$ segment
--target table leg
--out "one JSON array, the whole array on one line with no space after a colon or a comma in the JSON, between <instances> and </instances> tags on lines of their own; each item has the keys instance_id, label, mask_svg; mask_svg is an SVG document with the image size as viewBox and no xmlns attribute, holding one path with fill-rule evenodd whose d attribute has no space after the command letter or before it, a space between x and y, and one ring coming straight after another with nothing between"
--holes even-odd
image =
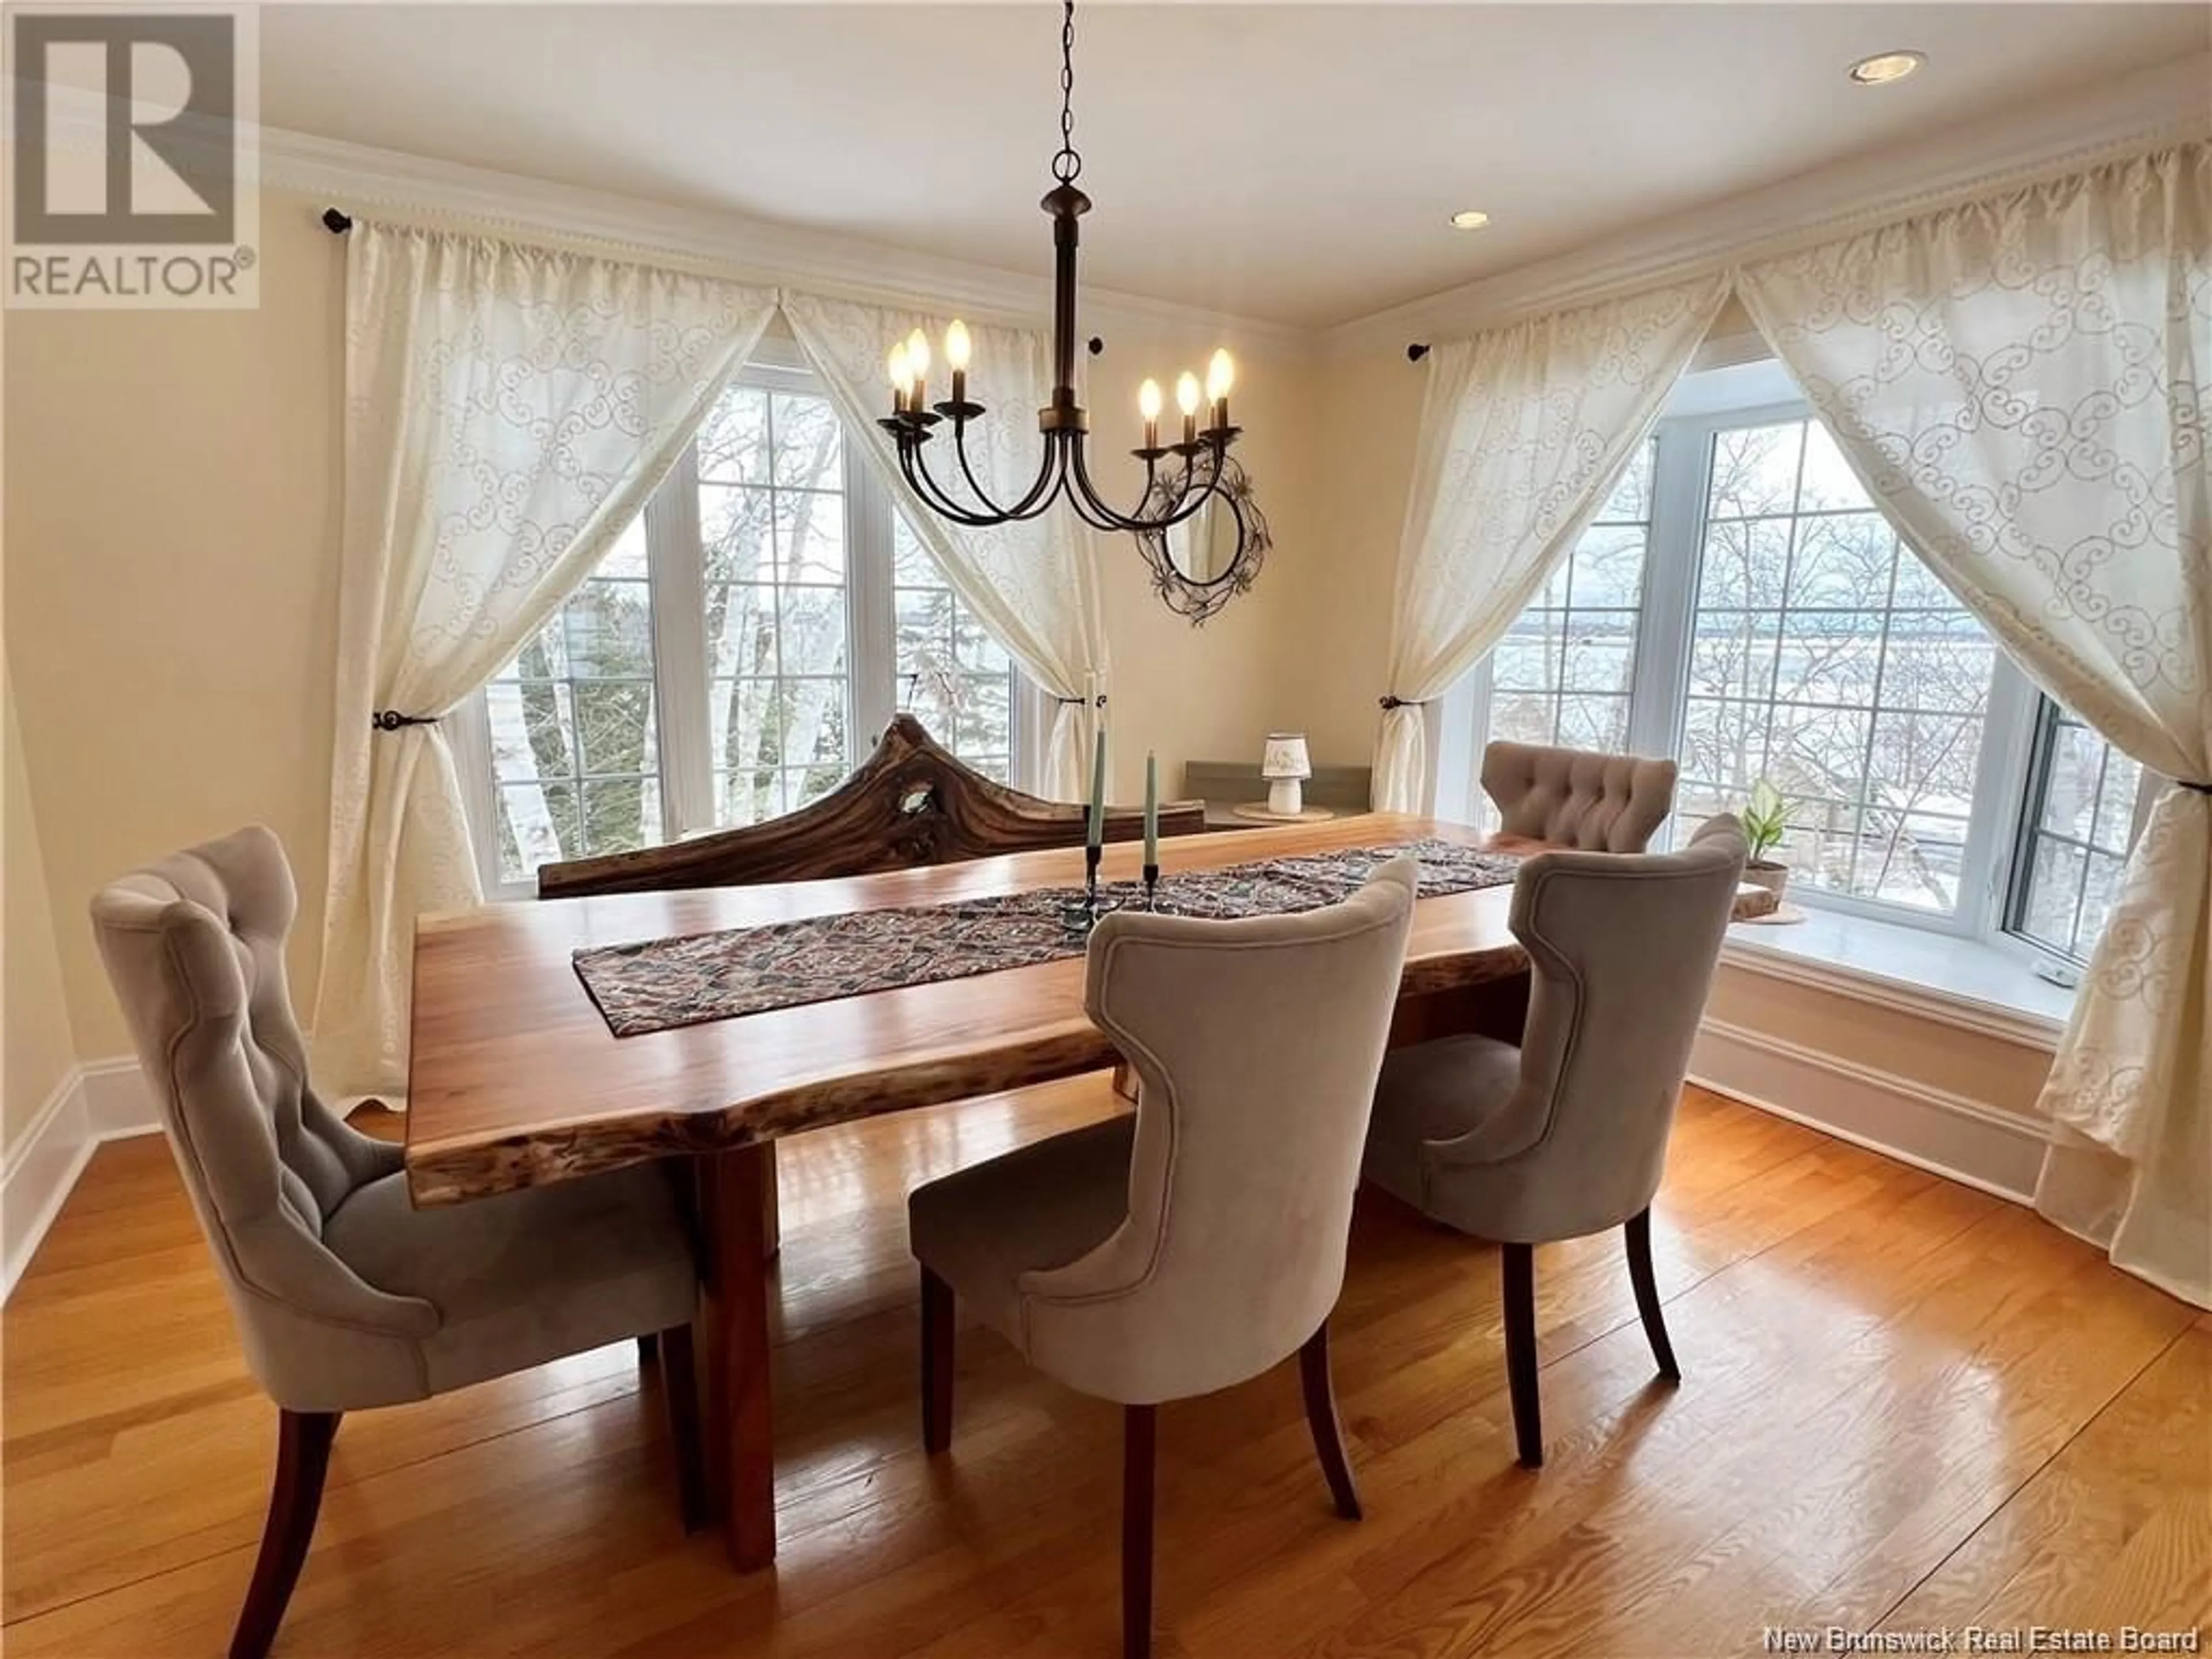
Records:
<instances>
[{"instance_id":1,"label":"table leg","mask_svg":"<svg viewBox=\"0 0 2212 1659\"><path fill-rule=\"evenodd\" d=\"M706 1351L708 1460L724 1529L726 1552L733 1568L746 1572L772 1565L775 1547L766 1207L774 1147L763 1144L705 1156L700 1166L702 1230L708 1255L702 1308Z\"/></svg>"}]
</instances>

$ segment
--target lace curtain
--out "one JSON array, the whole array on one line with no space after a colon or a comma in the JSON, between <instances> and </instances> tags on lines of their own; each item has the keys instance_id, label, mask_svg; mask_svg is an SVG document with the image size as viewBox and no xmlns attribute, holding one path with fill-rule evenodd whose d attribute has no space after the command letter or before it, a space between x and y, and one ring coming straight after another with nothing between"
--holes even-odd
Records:
<instances>
[{"instance_id":1,"label":"lace curtain","mask_svg":"<svg viewBox=\"0 0 2212 1659\"><path fill-rule=\"evenodd\" d=\"M1389 684L1375 769L1376 809L1418 813L1429 808L1428 745L1423 706L1439 697L1501 637L1609 494L1717 314L1729 290L1726 277L1717 276L1524 322L1433 350L1398 565Z\"/></svg>"},{"instance_id":2,"label":"lace curtain","mask_svg":"<svg viewBox=\"0 0 2212 1659\"><path fill-rule=\"evenodd\" d=\"M343 521L330 868L324 959L315 1022L317 1063L339 1093L403 1090L412 934L416 915L482 900L451 753L437 724L371 727L380 712L434 721L489 678L572 593L677 459L722 385L747 356L775 308L773 291L474 237L356 222L348 247Z\"/></svg>"},{"instance_id":3,"label":"lace curtain","mask_svg":"<svg viewBox=\"0 0 2212 1659\"><path fill-rule=\"evenodd\" d=\"M890 401L885 360L889 347L919 327L934 342L942 340L947 319L834 299L787 294L783 311L803 349L822 375L848 433L866 434L866 453L955 591L1043 691L1060 701L1045 758L1041 793L1063 800L1082 800L1088 793L1093 730L1106 684L1107 654L1094 536L1071 512L1057 507L1025 522L980 530L955 525L922 507L901 476L891 438L877 424ZM1018 500L1033 479L1042 445L1031 413L1050 403L1053 378L1048 342L1034 331L972 324L969 394L993 413L970 430L969 453L977 481L1001 502ZM940 478L950 462L950 434L943 428L930 449ZM946 375L941 363L932 369L932 397Z\"/></svg>"},{"instance_id":4,"label":"lace curtain","mask_svg":"<svg viewBox=\"0 0 2212 1659\"><path fill-rule=\"evenodd\" d=\"M2208 493L2204 392L2212 362L2212 148L2196 143L1836 242L1741 272L1741 298L1867 486L1938 574L2043 686L2136 760L2179 784L2158 798L2080 994L2042 1099L2054 1127L2036 1199L2046 1217L2108 1248L2114 1263L2202 1305L2212 1306L2212 493Z\"/></svg>"}]
</instances>

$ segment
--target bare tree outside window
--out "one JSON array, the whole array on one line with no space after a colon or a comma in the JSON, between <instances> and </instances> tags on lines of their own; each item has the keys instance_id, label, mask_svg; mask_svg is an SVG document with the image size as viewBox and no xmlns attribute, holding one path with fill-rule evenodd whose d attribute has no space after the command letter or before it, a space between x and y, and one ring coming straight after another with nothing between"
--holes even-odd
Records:
<instances>
[{"instance_id":1,"label":"bare tree outside window","mask_svg":"<svg viewBox=\"0 0 2212 1659\"><path fill-rule=\"evenodd\" d=\"M1826 431L1810 420L1723 430L1714 435L1681 743L1678 813L1689 820L1740 805L1760 778L1770 780L1793 805L1783 855L1800 884L1944 914L1955 908L1996 653L1984 630L1899 539L1859 487Z\"/></svg>"},{"instance_id":2,"label":"bare tree outside window","mask_svg":"<svg viewBox=\"0 0 2212 1659\"><path fill-rule=\"evenodd\" d=\"M2118 895L2132 837L2142 768L2067 710L2046 698L2041 703L2025 846L2009 926L2013 931L2060 956L2086 963L2102 933Z\"/></svg>"},{"instance_id":3,"label":"bare tree outside window","mask_svg":"<svg viewBox=\"0 0 2212 1659\"><path fill-rule=\"evenodd\" d=\"M500 881L526 883L543 862L653 846L670 834L659 725L663 695L694 712L671 731L704 732L708 754L675 752L665 759L719 825L744 825L787 813L836 787L855 763L855 647L893 668L892 707L910 709L955 753L1001 781L1014 779L1014 663L945 580L930 553L895 512L869 521L891 525L886 544L851 548L843 434L829 399L800 386L738 383L724 393L701 428L691 461L665 488L696 489L696 546L649 548L647 520L634 522L564 608L489 684L483 695ZM655 659L655 572L673 550L690 605L690 561L696 559L704 661ZM854 608L854 561L873 573L872 604ZM670 535L689 515L669 514L652 533Z\"/></svg>"},{"instance_id":4,"label":"bare tree outside window","mask_svg":"<svg viewBox=\"0 0 2212 1659\"><path fill-rule=\"evenodd\" d=\"M740 386L724 396L703 427L698 442L699 524L705 568L706 627L714 785L720 823L740 826L781 815L833 789L852 769L842 432L826 398Z\"/></svg>"},{"instance_id":5,"label":"bare tree outside window","mask_svg":"<svg viewBox=\"0 0 2212 1659\"><path fill-rule=\"evenodd\" d=\"M1512 623L1492 656L1491 735L1524 743L1620 752L1627 747L1630 696L1650 523L1655 447L1641 445L1611 497L1536 598Z\"/></svg>"},{"instance_id":6,"label":"bare tree outside window","mask_svg":"<svg viewBox=\"0 0 2212 1659\"><path fill-rule=\"evenodd\" d=\"M651 603L642 521L631 524L589 580L485 689L496 795L501 871L511 879L523 878L548 860L633 850L662 839Z\"/></svg>"},{"instance_id":7,"label":"bare tree outside window","mask_svg":"<svg viewBox=\"0 0 2212 1659\"><path fill-rule=\"evenodd\" d=\"M901 517L893 526L897 695L901 708L914 714L929 731L965 762L1001 783L1013 780L1012 659L950 587L918 536Z\"/></svg>"}]
</instances>

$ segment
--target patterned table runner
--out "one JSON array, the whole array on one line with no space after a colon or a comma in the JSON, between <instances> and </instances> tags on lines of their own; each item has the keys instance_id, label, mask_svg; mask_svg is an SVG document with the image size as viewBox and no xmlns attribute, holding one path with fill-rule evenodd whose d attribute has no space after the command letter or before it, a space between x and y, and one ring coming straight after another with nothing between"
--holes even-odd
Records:
<instances>
[{"instance_id":1,"label":"patterned table runner","mask_svg":"<svg viewBox=\"0 0 2212 1659\"><path fill-rule=\"evenodd\" d=\"M825 1000L1024 967L1085 954L1086 939L1063 924L1062 908L1082 895L1079 888L1056 887L942 904L840 913L787 922L575 951L576 971L616 1036L627 1036ZM1433 897L1511 883L1520 859L1432 838L1407 844L1279 858L1214 869L1167 873L1158 884L1158 909L1187 916L1227 919L1311 910L1346 898L1396 853L1411 850L1421 861L1420 896ZM1141 903L1140 882L1102 884L1102 903Z\"/></svg>"}]
</instances>

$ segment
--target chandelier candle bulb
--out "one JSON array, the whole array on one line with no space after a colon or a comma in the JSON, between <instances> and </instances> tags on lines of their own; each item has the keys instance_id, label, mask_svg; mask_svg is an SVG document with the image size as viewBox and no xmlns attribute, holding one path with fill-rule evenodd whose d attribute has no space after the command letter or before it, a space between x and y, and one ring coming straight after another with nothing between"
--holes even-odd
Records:
<instances>
[{"instance_id":1,"label":"chandelier candle bulb","mask_svg":"<svg viewBox=\"0 0 2212 1659\"><path fill-rule=\"evenodd\" d=\"M951 372L951 401L956 405L964 404L966 398L966 372L970 359L971 343L969 331L962 320L955 319L947 329L945 343L945 360Z\"/></svg>"},{"instance_id":2,"label":"chandelier candle bulb","mask_svg":"<svg viewBox=\"0 0 2212 1659\"><path fill-rule=\"evenodd\" d=\"M1195 375L1187 371L1179 375L1176 390L1178 406L1183 416L1182 442L1186 445L1194 445L1196 441L1196 416L1200 397L1200 386Z\"/></svg>"},{"instance_id":3,"label":"chandelier candle bulb","mask_svg":"<svg viewBox=\"0 0 2212 1659\"><path fill-rule=\"evenodd\" d=\"M888 363L889 376L893 388L895 413L905 411L912 384L912 370L905 344L901 343L893 345L889 354Z\"/></svg>"},{"instance_id":4,"label":"chandelier candle bulb","mask_svg":"<svg viewBox=\"0 0 2212 1659\"><path fill-rule=\"evenodd\" d=\"M1206 397L1212 407L1212 425L1216 431L1225 429L1229 425L1228 395L1234 384L1234 362L1226 349L1216 350L1209 363L1206 386Z\"/></svg>"},{"instance_id":5,"label":"chandelier candle bulb","mask_svg":"<svg viewBox=\"0 0 2212 1659\"><path fill-rule=\"evenodd\" d=\"M1158 419L1163 405L1161 389L1157 380L1148 378L1141 384L1139 393L1139 404L1144 423L1143 447L1147 451L1158 449Z\"/></svg>"},{"instance_id":6,"label":"chandelier candle bulb","mask_svg":"<svg viewBox=\"0 0 2212 1659\"><path fill-rule=\"evenodd\" d=\"M919 327L910 334L906 343L908 359L912 377L909 400L912 409L918 411L923 407L926 398L926 380L931 361L931 352L927 337Z\"/></svg>"}]
</instances>

